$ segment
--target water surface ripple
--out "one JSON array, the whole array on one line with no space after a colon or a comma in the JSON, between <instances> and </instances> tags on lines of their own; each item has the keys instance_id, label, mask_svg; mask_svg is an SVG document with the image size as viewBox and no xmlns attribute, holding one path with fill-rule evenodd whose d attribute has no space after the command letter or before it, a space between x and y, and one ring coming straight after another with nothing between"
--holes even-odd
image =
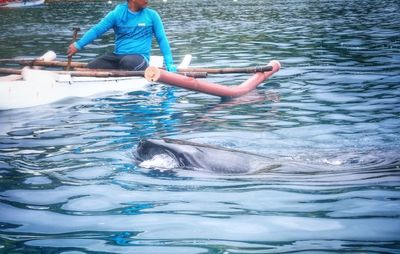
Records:
<instances>
[{"instance_id":1,"label":"water surface ripple","mask_svg":"<svg viewBox=\"0 0 400 254\"><path fill-rule=\"evenodd\" d=\"M264 64L273 59L281 61L283 69L254 92L242 98L226 101L207 95L155 85L144 91L87 98L76 98L34 108L0 111L0 252L5 253L327 253L400 253L400 247L400 81L400 3L393 0L316 1L208 0L150 1L150 5L159 11L164 21L176 62L188 53L193 54L193 66L228 67L243 67ZM79 25L84 32L119 2L96 1L52 2L38 8L0 10L0 58L37 56L49 49L56 51L59 59L66 59L65 51L72 36L71 28ZM175 138L267 155L278 168L252 175L223 175L180 170L174 171L149 170L136 165L131 153L141 138ZM86 61L113 48L113 35L109 33L75 56L75 61ZM235 85L248 77L243 75L211 76L212 81ZM155 46L153 54L161 53Z\"/></svg>"}]
</instances>

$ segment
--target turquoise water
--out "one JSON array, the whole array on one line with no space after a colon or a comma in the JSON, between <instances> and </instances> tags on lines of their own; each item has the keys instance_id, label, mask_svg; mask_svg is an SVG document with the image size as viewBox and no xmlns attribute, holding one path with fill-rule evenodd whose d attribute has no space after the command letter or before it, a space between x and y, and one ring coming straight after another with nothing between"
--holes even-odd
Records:
<instances>
[{"instance_id":1,"label":"turquoise water","mask_svg":"<svg viewBox=\"0 0 400 254\"><path fill-rule=\"evenodd\" d=\"M155 85L147 91L90 98L70 99L49 105L23 109L0 111L0 253L7 253L326 253L400 253L400 81L400 5L398 1L280 1L245 0L241 1L154 1L149 4L159 11L164 20L176 61L188 53L193 54L193 66L228 67L241 67L264 64L273 59L281 61L283 68L254 93L239 100L225 101L203 94ZM78 25L85 31L115 5L100 1L81 3L48 3L42 7L20 10L0 10L0 58L41 55L50 48L63 60L72 34L71 28ZM175 138L267 155L283 166L264 173L251 175L221 175L180 170L164 172L142 168L135 164L131 152L141 138ZM112 50L112 34L108 34L74 58L78 61L86 61L101 53ZM228 84L238 83L248 77L242 75L212 76L212 81Z\"/></svg>"}]
</instances>

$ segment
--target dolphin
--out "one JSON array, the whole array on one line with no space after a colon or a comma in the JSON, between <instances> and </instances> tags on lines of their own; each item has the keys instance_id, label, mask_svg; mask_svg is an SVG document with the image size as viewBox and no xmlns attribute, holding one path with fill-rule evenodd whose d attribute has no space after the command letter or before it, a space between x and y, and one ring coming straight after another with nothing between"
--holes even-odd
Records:
<instances>
[{"instance_id":1,"label":"dolphin","mask_svg":"<svg viewBox=\"0 0 400 254\"><path fill-rule=\"evenodd\" d=\"M169 163L173 163L171 168L211 172L226 174L245 174L261 172L281 166L272 163L272 159L265 156L237 150L202 144L181 140L165 138L166 139L149 139L141 140L132 155L140 167L143 162L151 160L155 158L168 158ZM162 165L152 166L159 169L172 169L164 164Z\"/></svg>"}]
</instances>

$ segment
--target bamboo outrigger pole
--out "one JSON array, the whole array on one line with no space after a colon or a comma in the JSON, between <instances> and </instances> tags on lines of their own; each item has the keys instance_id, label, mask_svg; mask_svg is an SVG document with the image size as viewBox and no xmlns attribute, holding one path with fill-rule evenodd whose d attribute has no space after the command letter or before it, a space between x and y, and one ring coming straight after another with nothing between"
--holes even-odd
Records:
<instances>
[{"instance_id":1,"label":"bamboo outrigger pole","mask_svg":"<svg viewBox=\"0 0 400 254\"><path fill-rule=\"evenodd\" d=\"M49 71L57 74L61 74L74 76L79 77L137 77L144 77L145 71L135 71L113 70L101 70L83 69L85 70L69 71ZM206 78L208 73L200 72L179 72L179 74L184 76L196 78ZM21 74L23 69L7 68L0 68L0 74Z\"/></svg>"},{"instance_id":2,"label":"bamboo outrigger pole","mask_svg":"<svg viewBox=\"0 0 400 254\"><path fill-rule=\"evenodd\" d=\"M0 59L0 62L8 62L15 63L26 66L32 66L51 67L67 67L68 63L69 62L61 61L47 61L31 59ZM85 68L87 64L88 63L78 62L71 62L69 67L76 68Z\"/></svg>"},{"instance_id":3,"label":"bamboo outrigger pole","mask_svg":"<svg viewBox=\"0 0 400 254\"><path fill-rule=\"evenodd\" d=\"M263 72L272 70L272 66L264 65L266 66L261 66L238 68L197 68L193 67L187 68L178 68L178 72L187 72L185 73L201 72L211 74L223 74L246 73L252 73ZM24 59L0 59L0 62L10 62L17 63L21 65L31 66L54 67L64 67L64 68L68 66L68 62L62 61L48 61ZM70 68L86 68L87 63L81 62L70 62Z\"/></svg>"},{"instance_id":4,"label":"bamboo outrigger pole","mask_svg":"<svg viewBox=\"0 0 400 254\"><path fill-rule=\"evenodd\" d=\"M178 71L183 72L205 72L209 74L223 74L244 73L253 73L270 71L274 68L270 65L266 65L264 66L247 67L241 68L199 68L193 67L183 68L179 68Z\"/></svg>"}]
</instances>

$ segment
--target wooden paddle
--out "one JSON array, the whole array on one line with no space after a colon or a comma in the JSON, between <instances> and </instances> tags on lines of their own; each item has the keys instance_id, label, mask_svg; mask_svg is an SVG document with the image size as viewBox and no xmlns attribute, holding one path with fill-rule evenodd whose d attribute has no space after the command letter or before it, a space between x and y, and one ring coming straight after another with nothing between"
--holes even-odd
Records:
<instances>
[{"instance_id":1,"label":"wooden paddle","mask_svg":"<svg viewBox=\"0 0 400 254\"><path fill-rule=\"evenodd\" d=\"M70 43L74 43L76 41L78 32L80 31L80 28L78 27L74 27L73 30L74 31L73 34L72 42ZM68 63L67 61L66 71L69 71L71 67L72 58L72 54L71 56L68 56Z\"/></svg>"}]
</instances>

